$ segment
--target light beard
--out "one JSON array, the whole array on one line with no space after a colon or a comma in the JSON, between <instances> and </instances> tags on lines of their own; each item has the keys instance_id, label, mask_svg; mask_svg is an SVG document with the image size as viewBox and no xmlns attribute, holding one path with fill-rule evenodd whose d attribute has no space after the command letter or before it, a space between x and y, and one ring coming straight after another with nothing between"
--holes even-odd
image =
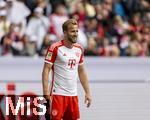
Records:
<instances>
[{"instance_id":1,"label":"light beard","mask_svg":"<svg viewBox=\"0 0 150 120\"><path fill-rule=\"evenodd\" d=\"M76 40L74 41L73 39L68 37L68 41L70 41L72 43L76 43L78 41Z\"/></svg>"}]
</instances>

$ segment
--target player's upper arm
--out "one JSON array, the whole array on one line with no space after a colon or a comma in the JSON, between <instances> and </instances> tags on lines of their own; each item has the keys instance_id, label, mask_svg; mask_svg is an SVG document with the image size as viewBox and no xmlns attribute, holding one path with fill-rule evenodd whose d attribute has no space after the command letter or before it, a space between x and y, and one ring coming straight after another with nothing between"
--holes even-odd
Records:
<instances>
[{"instance_id":1,"label":"player's upper arm","mask_svg":"<svg viewBox=\"0 0 150 120\"><path fill-rule=\"evenodd\" d=\"M44 65L42 74L43 80L46 75L47 77L53 65L48 63L44 63Z\"/></svg>"},{"instance_id":2,"label":"player's upper arm","mask_svg":"<svg viewBox=\"0 0 150 120\"><path fill-rule=\"evenodd\" d=\"M53 65L54 64L50 64L45 62L44 65L44 69L46 69L51 70L51 69Z\"/></svg>"},{"instance_id":3,"label":"player's upper arm","mask_svg":"<svg viewBox=\"0 0 150 120\"><path fill-rule=\"evenodd\" d=\"M84 65L82 64L81 63L78 67L78 73L80 73L84 71Z\"/></svg>"},{"instance_id":4,"label":"player's upper arm","mask_svg":"<svg viewBox=\"0 0 150 120\"><path fill-rule=\"evenodd\" d=\"M84 62L84 51L82 47L80 45L79 49L80 47L81 53L80 60L79 61L79 65L82 65Z\"/></svg>"}]
</instances>

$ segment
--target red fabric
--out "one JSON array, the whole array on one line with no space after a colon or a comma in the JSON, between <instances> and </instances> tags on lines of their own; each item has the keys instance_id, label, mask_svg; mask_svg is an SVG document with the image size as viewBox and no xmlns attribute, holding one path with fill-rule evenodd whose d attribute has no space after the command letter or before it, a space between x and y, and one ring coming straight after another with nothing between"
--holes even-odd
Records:
<instances>
[{"instance_id":1,"label":"red fabric","mask_svg":"<svg viewBox=\"0 0 150 120\"><path fill-rule=\"evenodd\" d=\"M97 30L99 37L104 37L105 33L104 30L104 26L103 28L102 24L99 24L98 28L98 32Z\"/></svg>"},{"instance_id":2,"label":"red fabric","mask_svg":"<svg viewBox=\"0 0 150 120\"><path fill-rule=\"evenodd\" d=\"M49 62L54 63L55 60L57 56L57 52L58 48L57 47L53 49L55 50L50 50L50 48L48 49L45 57L45 60ZM49 60L46 56L49 54L47 53L51 53L52 54L50 59Z\"/></svg>"},{"instance_id":3,"label":"red fabric","mask_svg":"<svg viewBox=\"0 0 150 120\"><path fill-rule=\"evenodd\" d=\"M54 63L57 56L57 51L60 46L62 46L62 42L60 41L58 42L57 42L51 45L47 50L46 56L45 57L45 61L47 61L53 63ZM48 54L51 54L51 57L47 57Z\"/></svg>"},{"instance_id":4,"label":"red fabric","mask_svg":"<svg viewBox=\"0 0 150 120\"><path fill-rule=\"evenodd\" d=\"M78 120L80 116L79 113L78 101L78 97L76 96L65 96L57 95L53 95L52 97L51 110L50 112L51 120L62 120L60 119L67 120Z\"/></svg>"}]
</instances>

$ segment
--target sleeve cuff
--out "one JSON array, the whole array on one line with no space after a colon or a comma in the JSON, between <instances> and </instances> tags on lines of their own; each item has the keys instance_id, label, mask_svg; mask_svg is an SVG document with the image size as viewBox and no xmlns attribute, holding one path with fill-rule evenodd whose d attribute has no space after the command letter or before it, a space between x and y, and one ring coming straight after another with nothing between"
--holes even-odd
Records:
<instances>
[{"instance_id":1,"label":"sleeve cuff","mask_svg":"<svg viewBox=\"0 0 150 120\"><path fill-rule=\"evenodd\" d=\"M49 61L45 60L45 63L52 64L53 66L53 63Z\"/></svg>"},{"instance_id":2,"label":"sleeve cuff","mask_svg":"<svg viewBox=\"0 0 150 120\"><path fill-rule=\"evenodd\" d=\"M81 63L79 63L79 65L83 65L85 63L83 62Z\"/></svg>"}]
</instances>

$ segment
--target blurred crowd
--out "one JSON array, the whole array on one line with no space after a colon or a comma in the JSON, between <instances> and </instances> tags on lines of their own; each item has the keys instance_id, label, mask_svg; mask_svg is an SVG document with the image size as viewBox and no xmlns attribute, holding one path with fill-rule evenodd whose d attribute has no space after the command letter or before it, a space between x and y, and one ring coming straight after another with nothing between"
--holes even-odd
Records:
<instances>
[{"instance_id":1,"label":"blurred crowd","mask_svg":"<svg viewBox=\"0 0 150 120\"><path fill-rule=\"evenodd\" d=\"M79 24L79 32L78 43L82 45L85 50L85 55L92 56L104 56L108 57L127 56L150 56L150 0L0 0L0 56L44 56L46 52L47 47L53 43L57 41L62 39L63 35L62 30L62 26L63 22L70 18L76 18Z\"/></svg>"}]
</instances>

